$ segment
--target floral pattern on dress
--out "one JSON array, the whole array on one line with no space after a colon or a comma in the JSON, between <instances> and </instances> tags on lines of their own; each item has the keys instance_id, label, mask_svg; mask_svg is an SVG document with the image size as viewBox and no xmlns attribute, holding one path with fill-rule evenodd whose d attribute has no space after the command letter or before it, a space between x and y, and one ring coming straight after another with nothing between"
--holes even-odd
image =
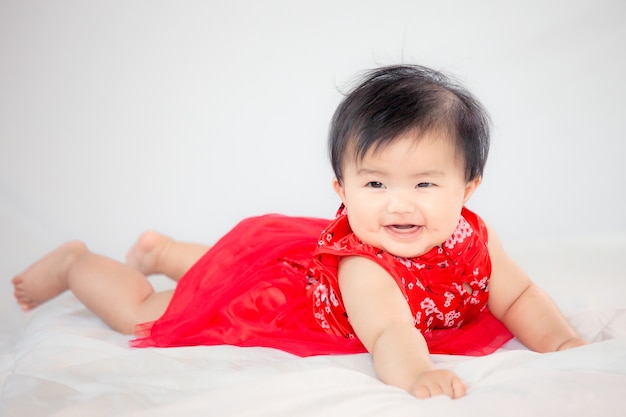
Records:
<instances>
[{"instance_id":1,"label":"floral pattern on dress","mask_svg":"<svg viewBox=\"0 0 626 417\"><path fill-rule=\"evenodd\" d=\"M361 242L351 231L345 210L340 210L338 216L321 235L313 265L310 269L308 290L311 298L315 317L322 328L349 338L355 337L340 296L337 279L338 260L344 256L363 256L375 261L389 272L398 285L411 309L416 327L425 334L435 330L457 328L468 322L486 308L491 265L487 247L487 232L483 222L477 215L464 208L455 231L443 244L416 258L404 258L393 256Z\"/></svg>"},{"instance_id":2,"label":"floral pattern on dress","mask_svg":"<svg viewBox=\"0 0 626 417\"><path fill-rule=\"evenodd\" d=\"M443 246L447 249L454 249L455 246L464 242L467 238L472 236L473 230L470 224L462 217L461 217L458 225L456 229L450 237L444 242Z\"/></svg>"}]
</instances>

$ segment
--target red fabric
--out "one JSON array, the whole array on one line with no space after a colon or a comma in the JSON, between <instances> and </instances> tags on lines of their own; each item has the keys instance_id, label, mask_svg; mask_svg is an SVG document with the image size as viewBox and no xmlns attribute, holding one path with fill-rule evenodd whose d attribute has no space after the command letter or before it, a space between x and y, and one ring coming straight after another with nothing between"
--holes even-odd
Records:
<instances>
[{"instance_id":1,"label":"red fabric","mask_svg":"<svg viewBox=\"0 0 626 417\"><path fill-rule=\"evenodd\" d=\"M416 326L422 330L432 353L479 355L491 353L512 336L485 308L490 263L486 250L486 232L479 218L465 209L462 217L471 219L459 225L470 226L472 236L465 236L469 229L463 229L463 242L453 245L452 249L437 248L422 257L407 260L388 255L381 257L377 250L358 241L349 228L345 212L333 221L321 219L270 215L245 219L212 247L180 280L167 310L159 320L138 325L136 331L137 339L130 342L134 347L207 345L228 344L242 346L261 346L281 349L302 356L365 352L365 348L354 335L347 319L338 290L336 268L340 257L348 255L374 256L390 272L407 298L416 317L421 312ZM461 314L445 326L446 320L442 305L451 297L445 291L456 295L454 308ZM421 306L426 298L433 300L443 316L431 308ZM472 294L463 294L465 281L472 287ZM411 268L409 261L426 265ZM478 280L473 272L477 267L480 272ZM418 280L424 289L415 287ZM460 267L469 260L469 267Z\"/></svg>"},{"instance_id":2,"label":"red fabric","mask_svg":"<svg viewBox=\"0 0 626 417\"><path fill-rule=\"evenodd\" d=\"M316 264L313 289L314 309L323 326L348 338L355 337L342 303L337 280L337 271L340 257L352 255L367 257L385 268L396 282L408 302L413 314L416 327L420 329L428 344L431 353L442 353L472 355L484 355L494 351L513 336L487 309L488 289L491 266L487 245L488 235L484 222L474 213L464 207L456 231L442 245L417 258L400 258L363 243L352 233L345 212L338 216L322 234L315 255Z\"/></svg>"}]
</instances>

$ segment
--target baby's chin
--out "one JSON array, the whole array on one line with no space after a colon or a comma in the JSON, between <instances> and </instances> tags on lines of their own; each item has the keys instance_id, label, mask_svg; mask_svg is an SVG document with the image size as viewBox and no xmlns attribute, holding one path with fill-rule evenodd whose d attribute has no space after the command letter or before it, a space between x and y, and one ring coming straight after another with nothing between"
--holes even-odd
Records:
<instances>
[{"instance_id":1,"label":"baby's chin","mask_svg":"<svg viewBox=\"0 0 626 417\"><path fill-rule=\"evenodd\" d=\"M432 250L437 247L436 245L434 246L429 246L418 248L414 247L416 246L405 248L392 247L384 248L379 248L382 250L394 256L401 258L416 258L426 254Z\"/></svg>"},{"instance_id":2,"label":"baby's chin","mask_svg":"<svg viewBox=\"0 0 626 417\"><path fill-rule=\"evenodd\" d=\"M411 238L399 237L394 233L387 233L382 235L379 233L364 233L360 234L355 231L352 232L364 243L368 245L381 250L393 256L401 258L417 258L429 252L441 244L433 244L431 238L427 243L424 235Z\"/></svg>"},{"instance_id":3,"label":"baby's chin","mask_svg":"<svg viewBox=\"0 0 626 417\"><path fill-rule=\"evenodd\" d=\"M419 251L409 251L398 253L392 253L394 256L402 258L417 258L424 255L432 250L433 249L432 247L427 250Z\"/></svg>"}]
</instances>

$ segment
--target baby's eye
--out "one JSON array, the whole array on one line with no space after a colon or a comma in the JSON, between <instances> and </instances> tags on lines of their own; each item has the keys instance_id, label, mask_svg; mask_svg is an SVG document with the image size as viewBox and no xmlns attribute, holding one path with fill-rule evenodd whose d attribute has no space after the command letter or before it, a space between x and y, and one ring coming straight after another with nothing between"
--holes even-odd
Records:
<instances>
[{"instance_id":1,"label":"baby's eye","mask_svg":"<svg viewBox=\"0 0 626 417\"><path fill-rule=\"evenodd\" d=\"M430 182L420 182L422 183L417 184L416 188L426 188L435 186L435 184Z\"/></svg>"},{"instance_id":2,"label":"baby's eye","mask_svg":"<svg viewBox=\"0 0 626 417\"><path fill-rule=\"evenodd\" d=\"M369 181L366 186L370 188L381 189L381 188L385 188L385 185L380 182L376 181Z\"/></svg>"}]
</instances>

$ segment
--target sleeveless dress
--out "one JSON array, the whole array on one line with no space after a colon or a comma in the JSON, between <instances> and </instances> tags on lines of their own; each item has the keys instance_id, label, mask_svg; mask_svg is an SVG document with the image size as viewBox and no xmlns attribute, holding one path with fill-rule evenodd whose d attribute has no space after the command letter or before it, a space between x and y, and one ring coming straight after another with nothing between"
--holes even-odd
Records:
<instances>
[{"instance_id":1,"label":"sleeveless dress","mask_svg":"<svg viewBox=\"0 0 626 417\"><path fill-rule=\"evenodd\" d=\"M416 327L423 333L431 353L455 354L476 356L492 353L513 336L487 309L488 287L491 265L487 248L487 231L482 219L464 207L456 231L443 244L416 258L400 258L363 243L351 231L345 209L341 208L334 220L286 216L274 214L245 219L221 239L181 278L165 313L155 321L136 325L136 339L129 342L132 347L164 347L226 344L246 347L257 346L276 348L301 356L359 353L367 352L352 329L340 295L337 276L339 260L344 256L361 256L374 260L386 270L395 281L410 306Z\"/></svg>"}]
</instances>

